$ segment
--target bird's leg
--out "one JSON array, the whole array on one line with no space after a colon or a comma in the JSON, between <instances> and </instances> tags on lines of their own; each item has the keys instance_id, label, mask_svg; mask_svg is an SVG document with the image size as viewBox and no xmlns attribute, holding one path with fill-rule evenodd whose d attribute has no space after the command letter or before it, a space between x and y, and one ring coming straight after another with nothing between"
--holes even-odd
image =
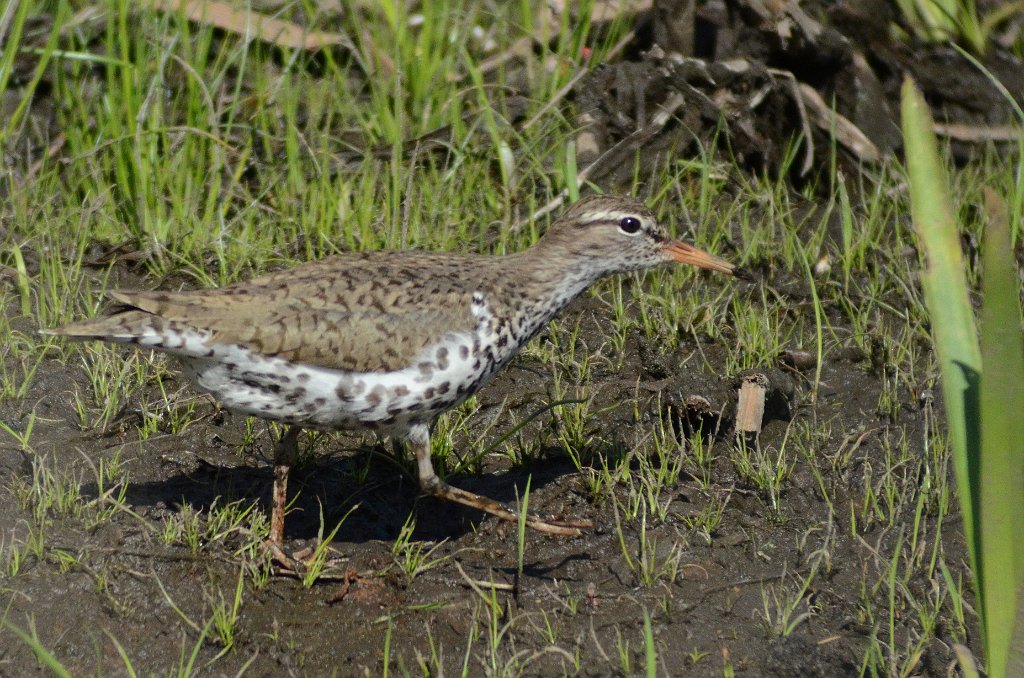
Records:
<instances>
[{"instance_id":1,"label":"bird's leg","mask_svg":"<svg viewBox=\"0 0 1024 678\"><path fill-rule=\"evenodd\" d=\"M302 429L297 426L289 426L276 444L273 463L274 477L272 495L272 507L269 536L263 546L271 553L274 560L287 569L298 572L297 561L284 551L284 524L287 499L287 486L289 473L297 461L298 453L297 439Z\"/></svg>"},{"instance_id":2,"label":"bird's leg","mask_svg":"<svg viewBox=\"0 0 1024 678\"><path fill-rule=\"evenodd\" d=\"M419 481L422 490L429 495L465 505L485 512L507 521L519 521L519 515L495 500L451 486L439 478L434 471L430 456L429 433L427 425L417 425L412 427L407 438L416 455ZM593 527L591 521L546 521L533 514L526 514L526 526L544 533L571 536L580 536L583 530Z\"/></svg>"},{"instance_id":3,"label":"bird's leg","mask_svg":"<svg viewBox=\"0 0 1024 678\"><path fill-rule=\"evenodd\" d=\"M293 425L288 427L282 435L275 449L274 464L274 478L272 494L272 510L269 537L263 542L263 548L270 553L272 559L286 571L298 575L308 572L316 557L316 549L305 548L293 554L284 545L284 524L287 501L287 489L288 477L298 458L298 448L297 439L302 430L300 426ZM337 562L334 558L324 561L327 566Z\"/></svg>"},{"instance_id":4,"label":"bird's leg","mask_svg":"<svg viewBox=\"0 0 1024 678\"><path fill-rule=\"evenodd\" d=\"M282 435L276 446L274 458L274 476L272 498L272 513L269 540L279 545L283 543L284 533L285 508L287 503L287 484L290 471L297 461L298 453L297 437L301 432L301 428L297 426L290 426Z\"/></svg>"}]
</instances>

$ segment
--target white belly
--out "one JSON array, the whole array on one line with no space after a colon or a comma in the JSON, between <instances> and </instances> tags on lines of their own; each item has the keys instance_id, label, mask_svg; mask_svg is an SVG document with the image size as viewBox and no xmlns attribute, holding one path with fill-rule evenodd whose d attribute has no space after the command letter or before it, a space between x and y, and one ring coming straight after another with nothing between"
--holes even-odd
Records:
<instances>
[{"instance_id":1,"label":"white belly","mask_svg":"<svg viewBox=\"0 0 1024 678\"><path fill-rule=\"evenodd\" d=\"M537 318L533 326L519 328L518 336L506 325L500 329L482 294L475 293L470 311L479 320L475 331L450 332L411 361L408 367L390 372L361 372L338 370L262 355L238 344L212 343L209 332L179 325L172 330L132 336L130 342L166 351L180 358L186 375L231 411L306 427L327 430L366 428L399 432L416 423L428 423L440 413L460 403L486 383L517 351L527 332L531 335L546 318Z\"/></svg>"},{"instance_id":2,"label":"white belly","mask_svg":"<svg viewBox=\"0 0 1024 678\"><path fill-rule=\"evenodd\" d=\"M441 412L461 402L490 378L499 366L492 365L490 371L475 349L473 335L452 333L418 357L409 368L387 373L340 371L263 356L236 345L213 346L213 355L181 358L186 375L231 411L313 428L330 430L350 428L404 429L413 423L428 422Z\"/></svg>"}]
</instances>

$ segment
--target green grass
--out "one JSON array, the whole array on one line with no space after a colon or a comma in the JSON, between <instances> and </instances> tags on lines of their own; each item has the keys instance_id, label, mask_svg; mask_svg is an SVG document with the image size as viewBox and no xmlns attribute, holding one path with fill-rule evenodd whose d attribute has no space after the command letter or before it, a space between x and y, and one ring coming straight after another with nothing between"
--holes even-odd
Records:
<instances>
[{"instance_id":1,"label":"green grass","mask_svg":"<svg viewBox=\"0 0 1024 678\"><path fill-rule=\"evenodd\" d=\"M436 543L413 540L416 522L414 516L410 514L394 542L391 549L391 553L394 559L394 565L404 578L407 584L411 584L417 576L445 562L451 555L441 555L437 554L444 544L446 540Z\"/></svg>"},{"instance_id":2,"label":"green grass","mask_svg":"<svg viewBox=\"0 0 1024 678\"><path fill-rule=\"evenodd\" d=\"M1020 281L1006 203L990 188L985 189L984 207L987 218L982 251L984 296L977 327L962 259L948 182L939 159L927 108L912 79L904 82L902 114L907 146L914 224L922 245L926 263L923 286L940 360L948 409L951 445L959 489L964 528L975 581L989 676L1015 675L1024 665L1024 607L1020 598L1024 589L1024 559L1015 537L1024 526L1024 514L1019 505L1020 483L1024 470L1017 433L1017 418L1024 405L1020 383L1024 378L1024 335L1021 328ZM977 673L972 665L960 661L964 672Z\"/></svg>"},{"instance_id":3,"label":"green grass","mask_svg":"<svg viewBox=\"0 0 1024 678\"><path fill-rule=\"evenodd\" d=\"M239 566L227 577L200 579L206 607L175 612L171 634L182 642L173 666L143 667L126 635L114 633L119 670L166 673L241 672L252 663L248 611L274 586L257 548L268 527L260 501L233 495L200 507L184 503L160 519L140 516L128 502L133 460L165 436L178 436L200 451L209 440L188 438L197 424L216 414L160 355L38 337L34 331L98 313L108 287L214 287L340 251L396 248L503 253L527 248L544 231L544 221L508 228L573 184L573 118L553 97L586 62L597 63L628 27L592 28L586 20L540 23L539 3L420 2L424 24L410 23L406 3L369 4L335 18L297 7L315 26L354 35L358 56L335 50L312 55L249 41L125 2L110 3L94 34L50 39L28 81L11 90L28 103L45 75L52 111L19 106L0 134L14 167L5 171L0 264L15 273L0 283L0 445L24 456L26 468L0 481L22 519L0 538L2 586L17 587L31 568L88 577L113 610L129 609L102 560L56 536L128 525L146 535L148 547ZM587 509L603 516L610 570L630 591L615 601L588 594L583 583L523 584L522 600L480 577L457 646L431 635L413 652L398 640L413 633L391 618L429 619L434 607L390 611L381 665L392 671L516 675L551 659L573 673L586 655L599 672L662 673L676 607L723 534L753 533L750 555L775 573L755 583L751 619L772 639L798 635L817 622L814 596L827 582L839 538L857 544L855 663L865 675L913 674L925 652L972 641L975 601L948 539L956 509L948 437L933 395L940 385L913 248L903 168L892 162L854 177L833 174L800 193L779 179L746 176L713 146L698 162L679 158L634 185L597 187L646 198L671 231L764 276L749 285L672 269L605 281L591 290L587 310L557 321L524 351L520 379L536 378L538 399L528 403L469 401L442 419L431 437L441 476L529 466L555 453L572 460ZM764 436L772 442L736 446L726 430L680 436L669 393L650 393L636 355L640 345L656 347L676 390L700 376L713 385L744 370L776 366L782 350L806 350L817 357L817 369L792 375L800 387L793 420ZM452 569L475 552L466 543L418 540L411 515L374 571L397 575L411 595L436 578L460 581ZM965 239L979 236L983 221L974 209L985 185L1021 205L1017 162L993 152L952 175L954 200ZM523 65L484 75L477 26L505 49L540 25L551 33ZM46 13L65 23L77 4L24 2L18 9L0 65L0 86L8 81L11 55L26 54L26 18ZM859 401L859 428L841 428L840 403L854 396L830 369L853 351L864 356L849 369L877 381L878 389ZM5 615L21 642L53 673L71 663L54 637ZM545 546L514 528L510 550L488 557L526 579ZM65 411L39 409L33 387L61 362L69 365L58 383ZM686 643L691 663L728 676L735 663L719 646ZM576 619L624 603L633 611L630 622L582 632ZM826 525L805 532L795 496L814 492L828 509ZM122 449L97 458L56 448L73 432ZM526 128L504 120L517 84L527 83ZM263 425L250 423L227 444L248 454L261 442ZM333 533L322 522L318 565L305 582L316 592ZM445 129L446 155L423 149L414 139ZM788 572L771 549L799 540L799 557ZM58 129L65 137L53 159L18 150L49 147ZM287 634L276 631L264 641L287 650ZM968 261L967 283L978 286L980 272ZM375 520L360 506L349 520ZM814 269L827 254L830 270Z\"/></svg>"},{"instance_id":4,"label":"green grass","mask_svg":"<svg viewBox=\"0 0 1024 678\"><path fill-rule=\"evenodd\" d=\"M985 7L983 12L976 0L925 0L918 2L911 0L894 0L905 22L917 38L926 42L940 42L952 41L964 46L979 55L984 55L992 46L994 34L1000 26L1018 17L1024 10L1024 3L1011 2ZM1021 49L1018 43L1016 49Z\"/></svg>"}]
</instances>

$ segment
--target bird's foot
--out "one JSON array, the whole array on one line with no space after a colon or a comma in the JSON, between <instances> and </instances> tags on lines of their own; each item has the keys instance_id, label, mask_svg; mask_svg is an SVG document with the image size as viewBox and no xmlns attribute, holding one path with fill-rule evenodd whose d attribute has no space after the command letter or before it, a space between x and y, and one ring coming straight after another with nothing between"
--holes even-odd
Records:
<instances>
[{"instance_id":1,"label":"bird's foot","mask_svg":"<svg viewBox=\"0 0 1024 678\"><path fill-rule=\"evenodd\" d=\"M487 497L451 486L436 476L420 484L424 491L432 496L481 510L502 520L515 522L520 520L521 514L513 511L501 503ZM526 526L539 532L563 536L581 536L584 530L593 529L592 521L571 519L563 520L546 520L534 514L527 513L525 517Z\"/></svg>"},{"instance_id":2,"label":"bird's foot","mask_svg":"<svg viewBox=\"0 0 1024 678\"><path fill-rule=\"evenodd\" d=\"M261 550L270 557L271 561L278 566L284 571L292 574L301 575L305 573L307 569L306 564L303 560L292 554L289 549L279 542L268 538L261 543Z\"/></svg>"},{"instance_id":3,"label":"bird's foot","mask_svg":"<svg viewBox=\"0 0 1024 678\"><path fill-rule=\"evenodd\" d=\"M327 549L314 548L306 547L294 553L281 542L269 538L262 541L261 548L270 558L272 563L276 564L281 570L282 574L292 575L302 577L315 570L322 571L333 567L345 561L344 557L330 557Z\"/></svg>"}]
</instances>

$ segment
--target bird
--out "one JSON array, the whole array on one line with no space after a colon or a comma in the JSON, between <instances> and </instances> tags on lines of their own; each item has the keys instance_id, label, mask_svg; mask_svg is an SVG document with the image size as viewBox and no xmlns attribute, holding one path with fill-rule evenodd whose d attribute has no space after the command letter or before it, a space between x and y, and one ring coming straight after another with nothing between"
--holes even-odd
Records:
<instances>
[{"instance_id":1,"label":"bird","mask_svg":"<svg viewBox=\"0 0 1024 678\"><path fill-rule=\"evenodd\" d=\"M679 262L733 276L741 270L727 261L670 236L645 203L628 197L592 194L569 207L529 249L504 255L402 251L345 252L219 288L184 291L107 291L115 303L100 317L42 331L76 340L102 340L166 352L178 360L186 377L230 411L283 424L274 452L270 528L265 543L279 561L290 563L284 545L288 478L298 456L298 435L305 429L324 431L367 429L408 444L415 456L419 486L425 494L462 504L506 520L519 520L518 514L494 499L451 486L436 474L430 456L430 427L438 416L474 395L571 301L606 276ZM591 522L550 520L529 513L525 525L550 535L581 535Z\"/></svg>"}]
</instances>

